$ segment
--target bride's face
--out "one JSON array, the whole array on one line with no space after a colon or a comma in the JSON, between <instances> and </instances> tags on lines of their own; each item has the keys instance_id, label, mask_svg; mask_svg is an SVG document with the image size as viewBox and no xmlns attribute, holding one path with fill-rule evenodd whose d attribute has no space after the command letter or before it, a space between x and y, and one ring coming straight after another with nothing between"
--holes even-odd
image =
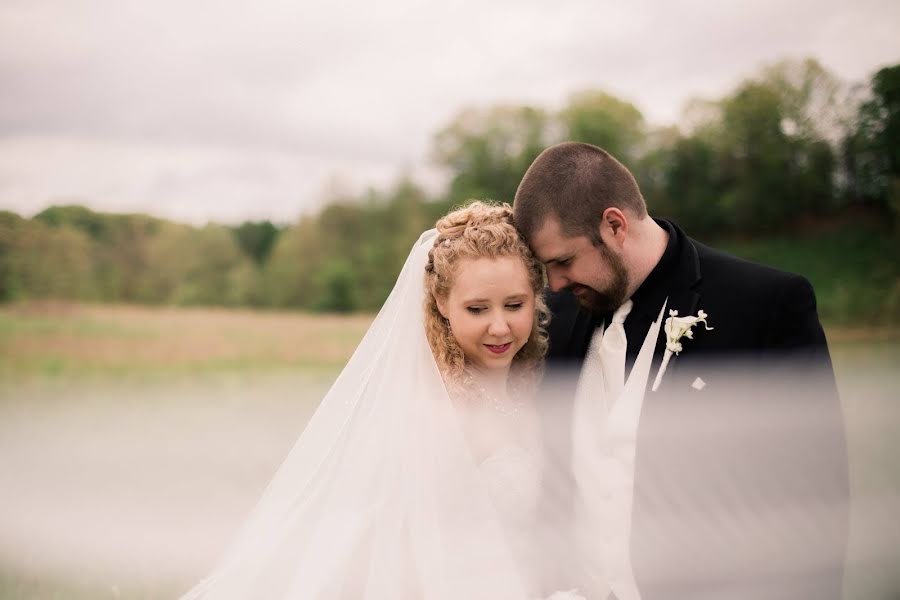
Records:
<instances>
[{"instance_id":1,"label":"bride's face","mask_svg":"<svg viewBox=\"0 0 900 600\"><path fill-rule=\"evenodd\" d=\"M462 259L456 264L455 279L446 299L437 303L443 316L449 320L451 332L466 356L466 360L479 369L487 371L508 370L513 358L526 343L532 331L535 298L529 282L528 272L522 260L516 257Z\"/></svg>"}]
</instances>

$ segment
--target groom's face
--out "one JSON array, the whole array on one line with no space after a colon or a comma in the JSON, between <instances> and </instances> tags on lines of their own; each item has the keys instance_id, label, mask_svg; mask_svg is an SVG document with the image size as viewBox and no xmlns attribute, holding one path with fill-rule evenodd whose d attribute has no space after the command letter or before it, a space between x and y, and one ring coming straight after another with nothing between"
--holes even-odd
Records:
<instances>
[{"instance_id":1,"label":"groom's face","mask_svg":"<svg viewBox=\"0 0 900 600\"><path fill-rule=\"evenodd\" d=\"M530 241L533 252L546 267L549 286L553 291L569 290L584 307L593 312L601 313L616 310L627 298L628 276L624 261L610 246L602 243L597 244L587 236L570 237L563 233L557 219L549 217Z\"/></svg>"}]
</instances>

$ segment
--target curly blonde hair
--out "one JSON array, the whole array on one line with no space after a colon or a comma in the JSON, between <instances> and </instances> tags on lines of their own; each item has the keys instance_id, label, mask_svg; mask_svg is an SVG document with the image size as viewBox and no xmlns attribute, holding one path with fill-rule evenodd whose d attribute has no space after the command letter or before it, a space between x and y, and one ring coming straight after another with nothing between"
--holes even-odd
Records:
<instances>
[{"instance_id":1,"label":"curly blonde hair","mask_svg":"<svg viewBox=\"0 0 900 600\"><path fill-rule=\"evenodd\" d=\"M547 325L549 321L549 312L543 300L544 274L542 265L535 257L513 224L512 209L508 204L492 204L480 201L473 201L437 220L436 227L438 232L425 269L425 332L440 371L449 389L457 389L467 385L471 377L463 351L452 334L448 322L439 311L437 298L446 299L454 282L456 266L461 259L481 258L520 257L528 272L531 287L535 295L535 306L532 332L527 342L513 359L511 371L516 373L520 380L535 383L541 374L548 343Z\"/></svg>"}]
</instances>

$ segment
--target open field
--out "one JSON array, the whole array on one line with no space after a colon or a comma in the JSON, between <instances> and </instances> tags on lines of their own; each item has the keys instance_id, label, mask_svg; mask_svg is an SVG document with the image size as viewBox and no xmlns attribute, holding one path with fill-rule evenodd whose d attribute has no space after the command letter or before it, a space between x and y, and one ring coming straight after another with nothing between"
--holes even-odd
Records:
<instances>
[{"instance_id":1,"label":"open field","mask_svg":"<svg viewBox=\"0 0 900 600\"><path fill-rule=\"evenodd\" d=\"M327 387L364 332L371 316L337 317L243 311L45 304L0 307L0 584L0 599L51 598L70 599L119 598L142 599L175 597L210 566L297 437ZM846 598L877 598L900 589L900 580L890 567L900 561L896 523L900 523L900 407L895 400L900 382L900 332L887 329L844 328L828 330L846 417L854 503Z\"/></svg>"},{"instance_id":2,"label":"open field","mask_svg":"<svg viewBox=\"0 0 900 600\"><path fill-rule=\"evenodd\" d=\"M87 379L97 377L160 379L192 377L205 374L283 370L311 372L333 372L346 362L371 321L371 316L338 317L302 314L219 309L154 308L122 305L88 305L56 302L12 305L0 309L0 381Z\"/></svg>"}]
</instances>

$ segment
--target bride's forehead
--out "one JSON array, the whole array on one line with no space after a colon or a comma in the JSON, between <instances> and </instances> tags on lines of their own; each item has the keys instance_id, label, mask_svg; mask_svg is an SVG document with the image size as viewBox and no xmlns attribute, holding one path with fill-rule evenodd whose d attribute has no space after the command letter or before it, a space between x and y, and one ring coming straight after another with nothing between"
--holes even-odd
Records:
<instances>
[{"instance_id":1,"label":"bride's forehead","mask_svg":"<svg viewBox=\"0 0 900 600\"><path fill-rule=\"evenodd\" d=\"M457 277L469 274L474 275L487 275L498 272L507 272L518 271L527 272L524 260L520 256L505 255L496 257L467 257L458 259L454 267L454 271L457 275Z\"/></svg>"},{"instance_id":2,"label":"bride's forehead","mask_svg":"<svg viewBox=\"0 0 900 600\"><path fill-rule=\"evenodd\" d=\"M495 290L509 290L513 293L519 293L524 289L530 289L528 271L522 258L515 256L505 256L493 258L468 258L460 259L455 266L452 287L460 290L480 288Z\"/></svg>"}]
</instances>

